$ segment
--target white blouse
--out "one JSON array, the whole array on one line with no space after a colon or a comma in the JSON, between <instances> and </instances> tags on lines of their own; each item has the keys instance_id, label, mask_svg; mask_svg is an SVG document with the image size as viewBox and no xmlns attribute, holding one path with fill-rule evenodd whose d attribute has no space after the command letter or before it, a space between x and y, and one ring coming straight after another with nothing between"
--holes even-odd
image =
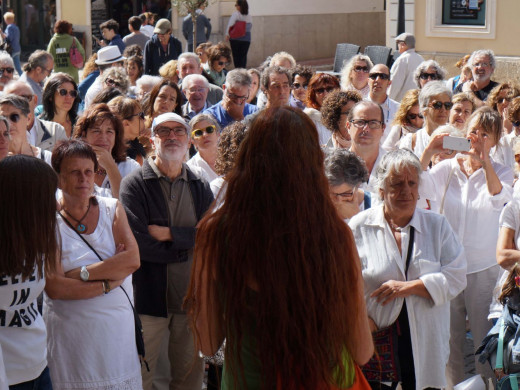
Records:
<instances>
[{"instance_id":1,"label":"white blouse","mask_svg":"<svg viewBox=\"0 0 520 390\"><path fill-rule=\"evenodd\" d=\"M202 157L198 151L187 163L188 166L194 174L204 179L209 183L219 177L215 171L211 167Z\"/></svg>"},{"instance_id":2,"label":"white blouse","mask_svg":"<svg viewBox=\"0 0 520 390\"><path fill-rule=\"evenodd\" d=\"M418 130L415 134L416 134L416 139L415 146L416 147L412 148L412 144L413 138L412 140L413 133L410 133L404 136L400 141L398 147L400 149L406 148L413 151L419 159L430 141L430 136L427 132L425 128L423 128Z\"/></svg>"},{"instance_id":3,"label":"white blouse","mask_svg":"<svg viewBox=\"0 0 520 390\"><path fill-rule=\"evenodd\" d=\"M386 327L395 322L405 300L409 321L417 388L421 389L427 387L442 388L446 386L445 369L449 357L450 313L449 301L458 295L466 287L466 259L463 248L444 216L422 209L416 210L408 226L402 230L402 254L400 253L390 228L384 217L383 205L367 210L352 217L349 224L353 233L361 261L365 297L368 314L379 328ZM384 283L389 280L403 281L418 279L422 281L433 299L427 299L414 295L404 298L397 298L384 306L370 295ZM404 272L408 247L410 225L415 228L414 244L407 279Z\"/></svg>"},{"instance_id":4,"label":"white blouse","mask_svg":"<svg viewBox=\"0 0 520 390\"><path fill-rule=\"evenodd\" d=\"M475 273L489 268L496 264L496 243L498 238L499 222L499 217L504 205L512 199L512 192L513 172L510 168L492 161L492 165L503 187L501 192L493 196L489 194L484 172L482 168L474 172L469 178L461 171L458 158L443 161L421 174L421 181L419 189L420 195L440 205L444 196L443 212L455 232L464 246L468 262L468 273Z\"/></svg>"}]
</instances>

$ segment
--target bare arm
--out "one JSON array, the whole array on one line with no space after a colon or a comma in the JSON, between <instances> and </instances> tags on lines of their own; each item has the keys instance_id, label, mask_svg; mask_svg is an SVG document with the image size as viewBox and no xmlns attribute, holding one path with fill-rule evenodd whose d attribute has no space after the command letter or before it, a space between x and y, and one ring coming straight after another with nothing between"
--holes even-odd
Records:
<instances>
[{"instance_id":1,"label":"bare arm","mask_svg":"<svg viewBox=\"0 0 520 390\"><path fill-rule=\"evenodd\" d=\"M498 264L504 269L508 270L518 262L520 261L520 251L518 251L514 242L515 235L515 231L509 228L505 227L501 227L499 233L497 244L497 250L496 255Z\"/></svg>"},{"instance_id":2,"label":"bare arm","mask_svg":"<svg viewBox=\"0 0 520 390\"><path fill-rule=\"evenodd\" d=\"M140 264L139 252L137 244L129 225L125 212L121 204L117 202L116 211L112 229L116 245L123 245L123 250L109 258L87 266L89 273L89 280L117 280L125 278L139 268ZM66 277L72 278L80 280L79 274L81 268L77 268L66 273Z\"/></svg>"}]
</instances>

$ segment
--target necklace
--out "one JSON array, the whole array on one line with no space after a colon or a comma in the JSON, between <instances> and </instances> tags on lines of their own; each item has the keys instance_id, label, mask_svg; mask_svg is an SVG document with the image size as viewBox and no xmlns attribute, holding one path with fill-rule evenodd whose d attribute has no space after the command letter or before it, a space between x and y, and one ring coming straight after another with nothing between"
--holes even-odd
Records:
<instances>
[{"instance_id":1,"label":"necklace","mask_svg":"<svg viewBox=\"0 0 520 390\"><path fill-rule=\"evenodd\" d=\"M80 233L84 233L88 229L87 225L83 224L82 222L86 217L90 209L91 203L89 199L88 207L86 212L80 220L79 218L79 220L75 218L63 207L63 209L68 216L74 220L78 224L75 229Z\"/></svg>"}]
</instances>

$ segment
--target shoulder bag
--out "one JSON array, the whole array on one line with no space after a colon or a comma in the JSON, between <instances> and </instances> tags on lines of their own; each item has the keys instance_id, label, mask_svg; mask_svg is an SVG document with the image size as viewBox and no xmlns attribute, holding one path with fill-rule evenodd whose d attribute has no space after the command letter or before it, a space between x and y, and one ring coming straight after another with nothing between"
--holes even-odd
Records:
<instances>
[{"instance_id":1,"label":"shoulder bag","mask_svg":"<svg viewBox=\"0 0 520 390\"><path fill-rule=\"evenodd\" d=\"M72 36L73 42L69 50L69 55L70 61L73 66L78 69L82 68L84 64L84 60L83 57L76 44L76 38Z\"/></svg>"},{"instance_id":2,"label":"shoulder bag","mask_svg":"<svg viewBox=\"0 0 520 390\"><path fill-rule=\"evenodd\" d=\"M123 291L127 298L133 311L135 327L135 338L137 350L140 362L145 364L147 371L150 371L149 366L145 358L145 348L143 334L144 333L141 321L137 312L129 296L123 286L119 286ZM104 261L101 257L97 252L90 244L71 224L61 213L59 213L62 218L66 223L81 239L94 253L98 257L100 261Z\"/></svg>"},{"instance_id":3,"label":"shoulder bag","mask_svg":"<svg viewBox=\"0 0 520 390\"><path fill-rule=\"evenodd\" d=\"M497 379L497 383L496 390L519 390L519 386L518 383L520 379L520 373L512 373L512 367L511 348L514 341L513 337L509 337L506 341L505 332L506 334L506 326L503 319L500 319L501 323L500 328L498 342L496 359L495 368L495 372L500 371L507 374L500 379Z\"/></svg>"},{"instance_id":4,"label":"shoulder bag","mask_svg":"<svg viewBox=\"0 0 520 390\"><path fill-rule=\"evenodd\" d=\"M244 21L237 20L234 25L229 28L229 32L228 32L230 39L238 39L244 37L246 34L246 22Z\"/></svg>"},{"instance_id":5,"label":"shoulder bag","mask_svg":"<svg viewBox=\"0 0 520 390\"><path fill-rule=\"evenodd\" d=\"M401 372L400 363L398 357L398 337L400 333L399 323L397 321L385 328L380 329L372 333L375 347L375 355L362 368L363 373L369 382L391 382L396 383L401 380ZM407 273L413 250L414 238L414 234L415 230L413 226L410 226L410 237L407 252L405 271L405 275L407 280Z\"/></svg>"}]
</instances>

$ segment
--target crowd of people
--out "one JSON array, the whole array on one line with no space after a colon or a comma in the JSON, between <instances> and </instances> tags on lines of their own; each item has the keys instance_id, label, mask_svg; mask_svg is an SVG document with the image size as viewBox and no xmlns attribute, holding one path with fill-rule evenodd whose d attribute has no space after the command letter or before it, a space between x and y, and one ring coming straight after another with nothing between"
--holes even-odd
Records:
<instances>
[{"instance_id":1,"label":"crowd of people","mask_svg":"<svg viewBox=\"0 0 520 390\"><path fill-rule=\"evenodd\" d=\"M491 80L497 64L492 50L477 50L457 62L462 74L447 80L444 67L415 53L415 37L407 32L395 38L400 55L390 68L360 53L345 63L339 77L299 64L289 52L274 53L258 68L247 68L247 52L251 41L252 21L246 0L238 0L223 42L210 43L211 25L200 8L195 38L191 17L185 19L186 52L172 33L171 21L145 14L128 19L130 34L122 38L114 19L101 24L101 50L87 58L68 21L58 20L48 48L32 53L18 78L19 52L0 52L0 221L0 389L201 389L205 380L208 389L394 389L399 382L403 390L452 388L465 379L464 348L469 329L476 352L507 305L520 254L518 244L520 197L520 88L512 81L500 83ZM475 362L476 372L485 379L496 378L491 365ZM3 18L13 27L15 15L7 12ZM7 28L6 37L16 36L15 27Z\"/></svg>"}]
</instances>

